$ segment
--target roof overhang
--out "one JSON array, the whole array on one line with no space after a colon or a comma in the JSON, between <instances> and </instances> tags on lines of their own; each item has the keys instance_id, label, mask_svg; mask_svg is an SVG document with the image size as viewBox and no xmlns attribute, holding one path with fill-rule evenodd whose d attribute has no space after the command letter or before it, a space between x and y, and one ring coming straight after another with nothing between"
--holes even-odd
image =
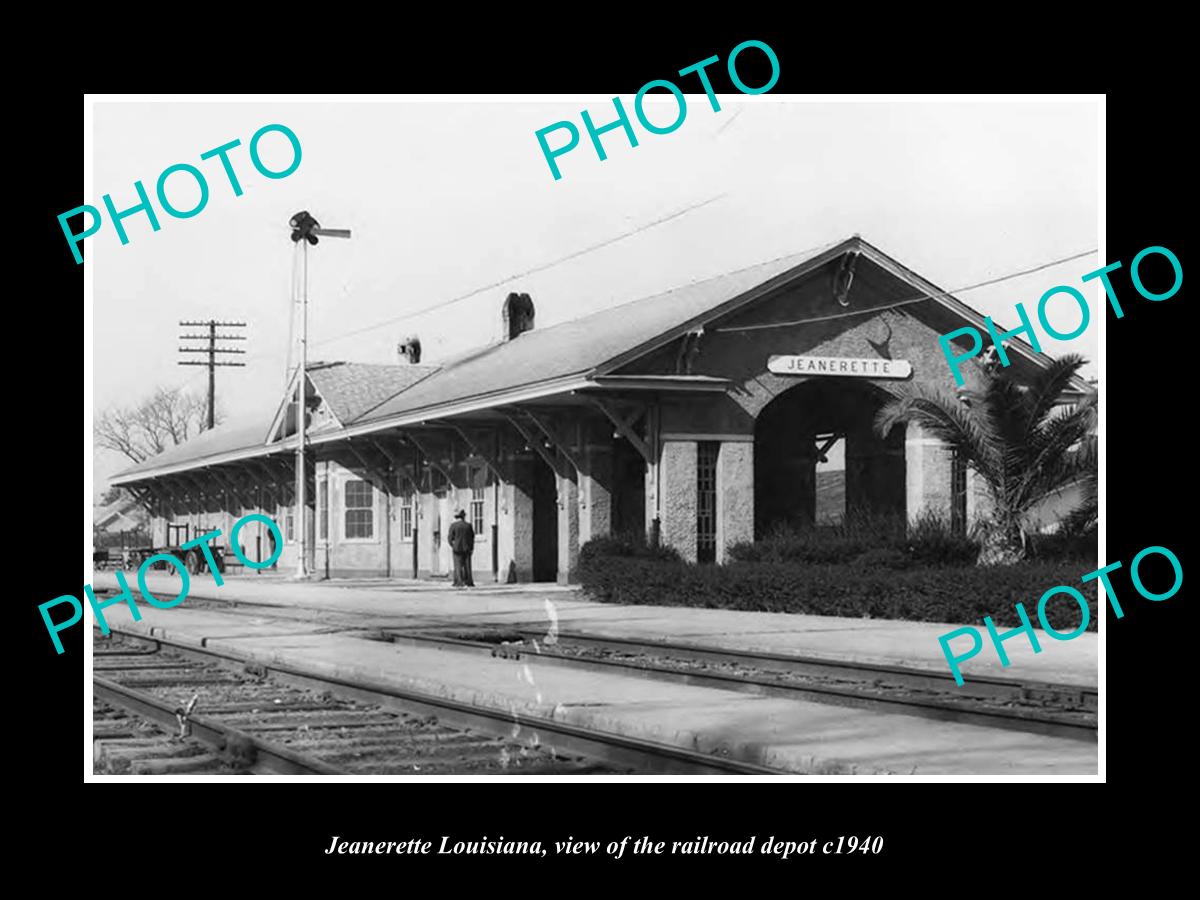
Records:
<instances>
[{"instance_id":1,"label":"roof overhang","mask_svg":"<svg viewBox=\"0 0 1200 900\"><path fill-rule=\"evenodd\" d=\"M604 375L593 377L589 386L602 389L704 392L725 392L731 383L731 379L712 376L696 375Z\"/></svg>"},{"instance_id":2,"label":"roof overhang","mask_svg":"<svg viewBox=\"0 0 1200 900\"><path fill-rule=\"evenodd\" d=\"M656 375L616 376L613 371L701 327L718 320L797 281L849 252L861 253L886 272L924 294L982 332L987 330L983 316L945 291L910 270L856 235L827 249L752 288L588 370L471 397L410 410L403 413L308 436L308 446L320 446L360 436L427 424L435 421L579 391L679 391L721 393L728 389L729 380L708 376ZM115 486L130 485L176 474L294 451L298 439L293 435L278 441L113 477L109 482ZM1011 341L1012 351L1038 367L1048 366L1053 358L1039 352L1021 340ZM1085 380L1076 376L1065 393L1078 397L1095 391ZM272 434L287 407L287 394L272 425ZM288 395L294 396L296 383L293 377Z\"/></svg>"},{"instance_id":3,"label":"roof overhang","mask_svg":"<svg viewBox=\"0 0 1200 900\"><path fill-rule=\"evenodd\" d=\"M583 372L568 376L450 403L436 405L320 434L309 434L307 444L311 447L333 444L351 438L409 427L419 427L436 421L530 401L571 394L578 391L597 392L636 390L674 391L721 393L727 389L728 380L709 376L600 376L593 378ZM192 461L186 461L113 478L109 482L115 486L130 485L163 477L295 451L299 440L293 435L275 443L244 448Z\"/></svg>"},{"instance_id":4,"label":"roof overhang","mask_svg":"<svg viewBox=\"0 0 1200 900\"><path fill-rule=\"evenodd\" d=\"M923 293L927 293L930 297L977 329L983 335L988 331L984 316L942 289L917 274L860 238L858 242L861 253L881 268ZM1041 369L1053 363L1053 358L1036 350L1022 339L1010 339L1009 344L1018 354ZM1084 378L1077 375L1072 377L1070 389L1064 393L1076 395L1091 393L1093 389Z\"/></svg>"},{"instance_id":5,"label":"roof overhang","mask_svg":"<svg viewBox=\"0 0 1200 900\"><path fill-rule=\"evenodd\" d=\"M605 376L643 356L671 343L688 333L721 319L805 277L849 252L860 253L886 272L936 302L984 334L987 330L985 317L947 292L913 272L860 237L856 235L825 250L753 288L678 325L614 357L593 370L593 376ZM1052 363L1052 358L1033 349L1031 345L1019 339L1012 339L1009 344L1015 353L1042 369ZM1074 376L1068 394L1083 395L1093 390L1082 377Z\"/></svg>"},{"instance_id":6,"label":"roof overhang","mask_svg":"<svg viewBox=\"0 0 1200 900\"><path fill-rule=\"evenodd\" d=\"M214 466L267 457L281 453L294 451L298 442L296 437L292 436L274 444L248 447L194 460L180 462L124 475L116 475L108 481L112 486L126 486L167 476L192 472Z\"/></svg>"}]
</instances>

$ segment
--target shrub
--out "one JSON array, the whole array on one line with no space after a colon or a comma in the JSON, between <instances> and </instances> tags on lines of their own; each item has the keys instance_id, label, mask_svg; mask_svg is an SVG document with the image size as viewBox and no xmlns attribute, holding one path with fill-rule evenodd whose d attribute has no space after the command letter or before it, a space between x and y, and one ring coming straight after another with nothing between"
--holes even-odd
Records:
<instances>
[{"instance_id":1,"label":"shrub","mask_svg":"<svg viewBox=\"0 0 1200 900\"><path fill-rule=\"evenodd\" d=\"M931 511L926 511L917 517L909 529L907 549L911 558L918 564L938 566L949 565L970 565L975 563L980 550L980 543L976 539L955 533L945 518Z\"/></svg>"},{"instance_id":2,"label":"shrub","mask_svg":"<svg viewBox=\"0 0 1200 900\"><path fill-rule=\"evenodd\" d=\"M1043 560L1052 560L1090 562L1094 570L1098 554L1098 533L1095 527L1079 532L1064 529L1052 534L1038 534L1031 536L1029 552L1032 557Z\"/></svg>"},{"instance_id":3,"label":"shrub","mask_svg":"<svg viewBox=\"0 0 1200 900\"><path fill-rule=\"evenodd\" d=\"M891 569L904 569L911 568L913 564L913 559L911 555L898 548L892 547L884 547L870 550L859 556L855 562L855 567L872 568L877 567Z\"/></svg>"},{"instance_id":4,"label":"shrub","mask_svg":"<svg viewBox=\"0 0 1200 900\"><path fill-rule=\"evenodd\" d=\"M888 568L858 564L803 564L767 562L741 562L725 566L688 564L684 562L633 557L590 557L580 568L581 583L589 596L602 602L649 605L684 606L970 624L979 624L989 614L998 626L1016 627L1021 624L1013 605L1020 601L1036 624L1036 602L1047 589L1059 585L1072 585L1087 598L1090 612L1089 631L1097 630L1097 582L1079 583L1088 569L1072 563L1028 562L1010 566L944 566L937 568ZM1080 614L1077 605L1062 597L1048 605L1047 616L1055 630L1072 631L1078 626Z\"/></svg>"},{"instance_id":5,"label":"shrub","mask_svg":"<svg viewBox=\"0 0 1200 900\"><path fill-rule=\"evenodd\" d=\"M886 546L902 546L904 539L904 523L901 517L859 510L850 512L839 524L825 526L776 524L768 534L759 541L734 544L729 549L730 557L736 561L757 562L832 563L851 561L867 551Z\"/></svg>"},{"instance_id":6,"label":"shrub","mask_svg":"<svg viewBox=\"0 0 1200 900\"><path fill-rule=\"evenodd\" d=\"M617 534L601 536L590 539L580 548L579 561L582 566L590 561L611 558L628 558L651 559L663 561L680 561L681 557L673 547L663 546L653 548L648 545L644 534L640 532L626 532Z\"/></svg>"}]
</instances>

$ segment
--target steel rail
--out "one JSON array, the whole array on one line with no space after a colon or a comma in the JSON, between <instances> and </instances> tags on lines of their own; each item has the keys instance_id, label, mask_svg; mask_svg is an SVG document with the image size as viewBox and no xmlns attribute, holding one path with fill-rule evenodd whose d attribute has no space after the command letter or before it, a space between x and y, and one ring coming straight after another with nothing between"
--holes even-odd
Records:
<instances>
[{"instance_id":1,"label":"steel rail","mask_svg":"<svg viewBox=\"0 0 1200 900\"><path fill-rule=\"evenodd\" d=\"M951 699L888 696L847 686L791 683L763 677L682 670L649 662L580 657L554 651L553 646L539 643L539 651L523 645L505 650L505 645L470 639L468 629L454 629L464 637L383 629L383 633L393 642L440 645L481 653L533 659L541 663L597 671L614 671L686 684L794 699L800 698L843 706L1093 742L1098 739L1097 726L1034 709L967 707ZM559 632L556 643L619 649L623 651L701 661L761 666L767 664L799 674L831 675L849 673L858 680L888 678L897 686L953 692L953 678L938 673L895 667L703 648L650 641L600 638ZM964 694L963 698L1009 699L1030 697L1029 691L1037 691L1044 696L1060 696L1063 690L1082 704L1086 689L1040 683L1032 684L988 678L984 693ZM544 639L544 633L501 627L489 630L519 634L532 639Z\"/></svg>"},{"instance_id":2,"label":"steel rail","mask_svg":"<svg viewBox=\"0 0 1200 900\"><path fill-rule=\"evenodd\" d=\"M112 633L169 649L187 658L236 664L261 676L270 676L302 688L332 692L338 695L410 713L436 716L450 725L504 737L512 737L514 724L537 733L541 742L564 754L586 756L614 765L635 768L638 774L743 775L789 775L800 774L735 758L597 730L549 718L484 707L366 679L352 680L307 672L287 664L265 661L230 651L207 648L110 626Z\"/></svg>"},{"instance_id":3,"label":"steel rail","mask_svg":"<svg viewBox=\"0 0 1200 900\"><path fill-rule=\"evenodd\" d=\"M651 650L678 656L720 662L740 661L755 665L772 664L798 673L882 676L889 676L906 685L984 698L1025 699L1069 698L1085 709L1096 710L1098 689L1090 686L973 675L959 688L949 672L885 664L709 647L660 641L607 637L559 631L557 640L619 649L636 648L640 652ZM545 633L523 628L512 629L532 638Z\"/></svg>"},{"instance_id":4,"label":"steel rail","mask_svg":"<svg viewBox=\"0 0 1200 900\"><path fill-rule=\"evenodd\" d=\"M741 662L760 667L768 664L800 674L841 675L858 679L887 677L907 686L987 699L1069 700L1086 711L1096 711L1098 704L1098 689L1091 686L1044 682L972 674L959 688L950 673L904 666L807 656L721 648L648 639L624 638L558 631L557 639L578 644L671 655L682 658L718 662ZM542 640L547 632L524 623L491 622L480 624L467 624L452 618L431 615L415 618L409 623L381 627L389 635L430 635L436 633L468 633L472 631L502 631ZM249 601L233 601L202 598L219 606L285 609L276 605ZM346 622L344 630L380 631L380 625L365 625L358 629ZM316 613L318 607L299 607ZM340 614L340 618L354 618L348 614Z\"/></svg>"},{"instance_id":5,"label":"steel rail","mask_svg":"<svg viewBox=\"0 0 1200 900\"><path fill-rule=\"evenodd\" d=\"M232 742L241 741L253 746L256 752L255 763L277 774L330 775L346 774L342 769L279 745L275 745L239 730L206 717L192 715L188 718L191 736L218 750L223 750ZM177 727L175 706L147 693L130 688L93 674L94 697L166 727L169 732Z\"/></svg>"}]
</instances>

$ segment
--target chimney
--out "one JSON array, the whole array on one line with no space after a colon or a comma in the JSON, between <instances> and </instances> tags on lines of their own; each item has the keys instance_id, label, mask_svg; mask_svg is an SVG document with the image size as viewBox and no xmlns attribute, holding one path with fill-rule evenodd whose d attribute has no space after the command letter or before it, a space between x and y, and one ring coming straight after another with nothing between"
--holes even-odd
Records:
<instances>
[{"instance_id":1,"label":"chimney","mask_svg":"<svg viewBox=\"0 0 1200 900\"><path fill-rule=\"evenodd\" d=\"M504 303L502 311L503 322L502 337L504 341L508 341L533 328L535 312L533 302L527 293L510 293Z\"/></svg>"},{"instance_id":2,"label":"chimney","mask_svg":"<svg viewBox=\"0 0 1200 900\"><path fill-rule=\"evenodd\" d=\"M397 344L397 351L402 360L410 364L416 364L420 362L421 350L421 344L419 338L415 335L406 337Z\"/></svg>"}]
</instances>

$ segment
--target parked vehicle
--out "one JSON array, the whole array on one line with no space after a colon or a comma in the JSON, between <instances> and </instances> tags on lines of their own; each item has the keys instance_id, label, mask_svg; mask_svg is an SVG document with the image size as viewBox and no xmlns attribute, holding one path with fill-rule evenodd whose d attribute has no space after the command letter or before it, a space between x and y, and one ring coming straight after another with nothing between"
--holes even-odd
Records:
<instances>
[{"instance_id":1,"label":"parked vehicle","mask_svg":"<svg viewBox=\"0 0 1200 900\"><path fill-rule=\"evenodd\" d=\"M208 571L208 565L200 548L196 547L186 550L179 546L167 546L165 547L151 547L131 548L124 551L120 568L127 570L137 570L147 560L157 555L167 554L183 562L189 574L200 574ZM225 573L225 547L213 543L210 548L218 572ZM158 559L150 567L156 570L168 570L174 567L165 559ZM100 551L94 554L94 564L97 555Z\"/></svg>"}]
</instances>

